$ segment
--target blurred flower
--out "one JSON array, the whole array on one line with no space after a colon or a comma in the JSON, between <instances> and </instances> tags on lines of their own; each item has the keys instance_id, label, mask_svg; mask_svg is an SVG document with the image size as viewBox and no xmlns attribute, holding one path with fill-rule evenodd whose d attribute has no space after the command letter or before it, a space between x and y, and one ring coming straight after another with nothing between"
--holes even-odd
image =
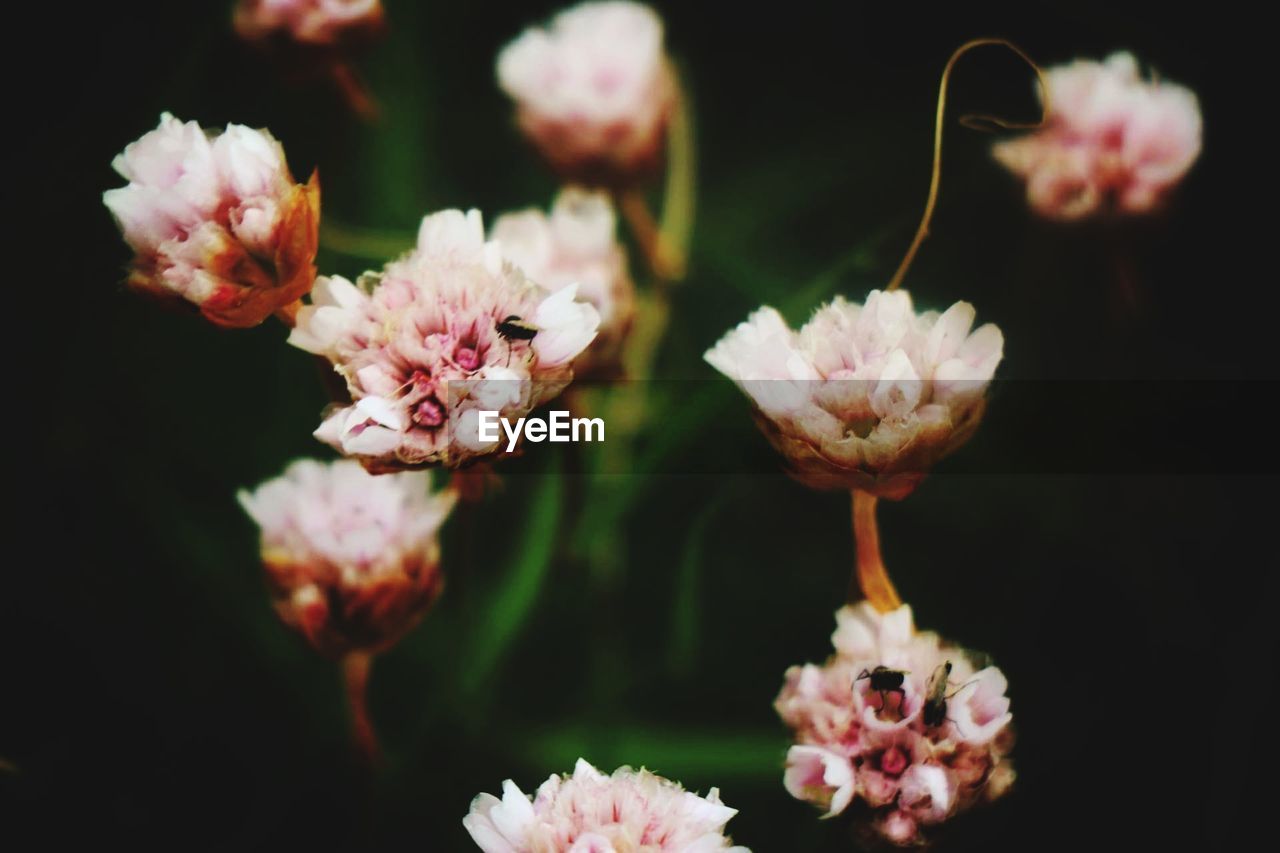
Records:
<instances>
[{"instance_id":1,"label":"blurred flower","mask_svg":"<svg viewBox=\"0 0 1280 853\"><path fill-rule=\"evenodd\" d=\"M919 843L925 830L974 805L998 798L1015 778L1008 755L1013 737L1004 675L994 666L976 670L968 651L942 641L935 633L915 631L909 605L883 614L864 601L837 611L837 629L832 638L836 653L823 665L792 666L775 706L783 721L794 730L796 742L788 754L784 783L790 794L825 809L827 817L849 812L861 828L898 844ZM879 691L872 675L879 666L902 674L900 688Z\"/></svg>"},{"instance_id":2,"label":"blurred flower","mask_svg":"<svg viewBox=\"0 0 1280 853\"><path fill-rule=\"evenodd\" d=\"M365 36L377 32L384 24L384 12L380 0L239 0L233 14L233 25L238 35L249 41L257 41L276 36L283 36L304 45L331 46L356 36Z\"/></svg>"},{"instance_id":3,"label":"blurred flower","mask_svg":"<svg viewBox=\"0 0 1280 853\"><path fill-rule=\"evenodd\" d=\"M815 489L859 489L883 497L900 498L910 493L935 462L966 441L977 427L985 406L985 391L1003 354L1003 334L991 323L970 332L975 313L970 304L960 301L940 315L935 312L915 313L908 293L872 291L863 306L839 298L820 308L798 333L791 330L777 311L767 306L758 310L704 354L710 364L737 384L754 402L757 425L788 462L792 477Z\"/></svg>"},{"instance_id":4,"label":"blurred flower","mask_svg":"<svg viewBox=\"0 0 1280 853\"><path fill-rule=\"evenodd\" d=\"M1196 95L1182 86L1142 80L1135 57L1127 53L1116 53L1103 62L1079 60L1046 72L1050 111L1045 128L1021 138L997 143L992 150L997 160L1026 181L1029 204L1040 214L1055 219L1077 219L1101 212L1144 213L1157 206L1194 163L1201 149L1201 116Z\"/></svg>"},{"instance_id":5,"label":"blurred flower","mask_svg":"<svg viewBox=\"0 0 1280 853\"><path fill-rule=\"evenodd\" d=\"M336 276L318 280L310 305L300 310L289 343L329 359L346 382L353 403L331 412L314 435L376 472L435 464L453 467L500 451L502 442L483 440L479 433L479 410L492 410L513 421L560 393L573 378L572 361L594 340L599 313L588 303L575 301L576 286L568 285L552 293L526 278L522 270L503 258L497 242L486 242L480 213L448 210L423 219L416 248L358 286ZM531 338L503 333L512 317L529 327Z\"/></svg>"},{"instance_id":6,"label":"blurred flower","mask_svg":"<svg viewBox=\"0 0 1280 853\"><path fill-rule=\"evenodd\" d=\"M530 28L504 49L497 60L499 84L516 102L519 125L549 164L566 179L596 185L627 186L658 169L662 159L663 137L677 94L674 77L663 50L663 24L655 12L646 6L622 0L583 3L556 15L548 28Z\"/></svg>"},{"instance_id":7,"label":"blurred flower","mask_svg":"<svg viewBox=\"0 0 1280 853\"><path fill-rule=\"evenodd\" d=\"M480 849L488 853L712 853L718 851L749 853L746 847L733 847L724 834L725 825L737 812L721 803L715 788L705 798L684 790L680 785L648 772L622 766L609 777L579 758L572 775L553 775L539 787L532 801L510 780L504 782L502 800L488 794L477 795L463 824Z\"/></svg>"},{"instance_id":8,"label":"blurred flower","mask_svg":"<svg viewBox=\"0 0 1280 853\"><path fill-rule=\"evenodd\" d=\"M626 254L615 235L616 219L612 204L605 193L569 188L558 194L549 216L540 210L530 209L500 216L491 227L490 237L501 245L502 254L543 287L555 292L576 283L579 298L591 303L600 314L599 335L582 357L574 362L577 376L611 374L618 369L621 347L634 317L634 286L628 272Z\"/></svg>"},{"instance_id":9,"label":"blurred flower","mask_svg":"<svg viewBox=\"0 0 1280 853\"><path fill-rule=\"evenodd\" d=\"M291 464L281 476L237 495L242 506L261 528L262 557L277 613L322 653L336 658L352 651L378 652L393 644L416 624L442 588L438 531L454 505L453 492L430 493L430 472L410 472L375 478L353 461L342 460L326 464L304 459Z\"/></svg>"},{"instance_id":10,"label":"blurred flower","mask_svg":"<svg viewBox=\"0 0 1280 853\"><path fill-rule=\"evenodd\" d=\"M230 124L221 135L209 135L194 122L184 124L165 112L158 127L130 145L112 163L116 171L130 182L126 187L106 191L102 197L135 254L127 284L162 297L183 299L197 306L207 319L221 326L248 327L289 306L311 289L315 276L314 260L318 245L319 189L315 174L307 185L295 184L280 143L267 132Z\"/></svg>"}]
</instances>

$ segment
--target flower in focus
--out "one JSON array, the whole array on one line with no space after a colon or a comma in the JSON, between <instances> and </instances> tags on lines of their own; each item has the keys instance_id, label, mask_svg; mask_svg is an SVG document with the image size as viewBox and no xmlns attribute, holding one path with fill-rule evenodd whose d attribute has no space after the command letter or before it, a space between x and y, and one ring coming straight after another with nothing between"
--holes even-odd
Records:
<instances>
[{"instance_id":1,"label":"flower in focus","mask_svg":"<svg viewBox=\"0 0 1280 853\"><path fill-rule=\"evenodd\" d=\"M549 216L536 208L504 215L495 220L489 237L499 243L504 256L521 268L528 277L552 292L576 284L578 297L594 305L600 316L599 335L575 365L575 375L608 375L618 370L621 347L634 317L634 285L628 272L626 254L615 235L616 217L607 193L568 188L557 196Z\"/></svg>"},{"instance_id":2,"label":"flower in focus","mask_svg":"<svg viewBox=\"0 0 1280 853\"><path fill-rule=\"evenodd\" d=\"M500 451L506 440L486 441L480 428L480 410L495 411L512 422L559 394L573 378L572 361L593 342L600 316L589 303L575 301L577 287L570 284L552 293L527 278L519 268L503 258L499 244L485 241L480 213L448 210L423 219L416 248L357 286L339 277L320 278L308 306L300 310L289 343L328 359L346 383L352 402L331 412L314 435L376 472L428 465L455 467ZM537 331L529 339L503 333L511 317Z\"/></svg>"},{"instance_id":3,"label":"flower in focus","mask_svg":"<svg viewBox=\"0 0 1280 853\"><path fill-rule=\"evenodd\" d=\"M788 753L784 784L793 797L818 805L829 817L848 812L863 830L902 845L921 842L927 829L974 805L996 799L1010 787L1015 776L1008 756L1013 738L1006 679L997 667L975 668L970 652L945 642L934 633L915 631L909 605L884 614L865 602L838 610L833 655L822 667L809 664L790 668L775 707L797 740ZM903 675L898 689L878 690L872 675L879 666Z\"/></svg>"},{"instance_id":4,"label":"flower in focus","mask_svg":"<svg viewBox=\"0 0 1280 853\"><path fill-rule=\"evenodd\" d=\"M1034 210L1047 217L1066 220L1083 218L1099 212L1144 213L1156 207L1189 169L1201 152L1201 116L1196 95L1182 86L1142 79L1134 56L1118 52L1103 62L1079 60L1046 72L1049 109L1045 127L1029 135L996 144L992 150L997 160L1026 181L1028 201Z\"/></svg>"},{"instance_id":5,"label":"flower in focus","mask_svg":"<svg viewBox=\"0 0 1280 853\"><path fill-rule=\"evenodd\" d=\"M580 758L572 775L552 775L530 800L511 780L504 782L502 799L484 793L476 797L462 823L480 849L488 853L708 853L715 851L749 853L748 848L732 846L723 829L737 811L722 804L715 788L703 798L647 771L621 767L611 775L605 775Z\"/></svg>"},{"instance_id":6,"label":"flower in focus","mask_svg":"<svg viewBox=\"0 0 1280 853\"><path fill-rule=\"evenodd\" d=\"M283 36L301 45L328 47L356 38L362 38L377 33L384 24L384 12L380 0L240 0L233 13L233 26L240 37L248 41L259 41L273 37Z\"/></svg>"},{"instance_id":7,"label":"flower in focus","mask_svg":"<svg viewBox=\"0 0 1280 853\"><path fill-rule=\"evenodd\" d=\"M516 101L518 124L550 165L565 179L594 185L627 186L656 171L661 163L663 136L677 96L675 78L663 50L663 24L652 8L624 0L584 3L555 15L548 28L531 28L502 50L496 65L500 86Z\"/></svg>"},{"instance_id":8,"label":"flower in focus","mask_svg":"<svg viewBox=\"0 0 1280 853\"><path fill-rule=\"evenodd\" d=\"M751 398L758 426L787 461L792 477L815 489L859 489L882 497L901 498L911 492L935 462L966 441L979 424L985 405L985 391L1003 354L1003 334L991 323L971 331L975 313L970 304L960 301L944 312L915 313L908 293L872 291L863 306L837 298L819 309L798 333L790 329L776 309L761 307L704 354L710 364L733 381Z\"/></svg>"},{"instance_id":9,"label":"flower in focus","mask_svg":"<svg viewBox=\"0 0 1280 853\"><path fill-rule=\"evenodd\" d=\"M129 286L161 297L182 299L197 306L205 317L223 327L253 327L275 312L291 313L290 306L310 290L315 278L314 260L318 245L319 189L316 175L304 186L293 181L280 143L266 131L230 124L222 134L208 134L194 122L183 123L165 112L158 127L130 145L113 161L113 168L130 183L104 193L103 199L135 254L128 279Z\"/></svg>"},{"instance_id":10,"label":"flower in focus","mask_svg":"<svg viewBox=\"0 0 1280 853\"><path fill-rule=\"evenodd\" d=\"M456 501L453 491L431 493L430 472L409 472L383 477L371 476L357 463L343 459L328 464L302 459L291 464L282 475L238 496L241 505L261 528L262 558L276 609L284 622L301 633L319 652L336 658L351 651L378 652L393 644L415 625L441 591L440 552L437 534Z\"/></svg>"}]
</instances>

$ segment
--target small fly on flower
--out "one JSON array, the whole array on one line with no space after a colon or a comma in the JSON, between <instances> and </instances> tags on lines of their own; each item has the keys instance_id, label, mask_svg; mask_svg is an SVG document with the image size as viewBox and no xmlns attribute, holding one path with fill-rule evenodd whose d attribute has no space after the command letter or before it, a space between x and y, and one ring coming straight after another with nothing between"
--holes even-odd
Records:
<instances>
[{"instance_id":1,"label":"small fly on flower","mask_svg":"<svg viewBox=\"0 0 1280 853\"><path fill-rule=\"evenodd\" d=\"M498 335L508 342L507 362L509 366L511 353L511 344L515 341L531 341L537 334L539 329L534 325L513 314L495 324L495 328Z\"/></svg>"},{"instance_id":2,"label":"small fly on flower","mask_svg":"<svg viewBox=\"0 0 1280 853\"><path fill-rule=\"evenodd\" d=\"M968 682L949 694L945 691L949 685L948 679L952 669L951 661L946 661L936 668L930 678L927 685L925 702L922 712L922 719L927 727L936 727L948 720L947 713L947 702L972 681Z\"/></svg>"},{"instance_id":3,"label":"small fly on flower","mask_svg":"<svg viewBox=\"0 0 1280 853\"><path fill-rule=\"evenodd\" d=\"M535 337L539 330L536 326L524 320L517 315L510 315L496 324L496 332L507 341L520 340L529 341Z\"/></svg>"},{"instance_id":4,"label":"small fly on flower","mask_svg":"<svg viewBox=\"0 0 1280 853\"><path fill-rule=\"evenodd\" d=\"M870 671L863 669L854 681L859 681L865 679L869 680L871 689L879 694L882 701L882 709L887 707L887 693L898 693L900 698L899 705L900 710L905 699L905 690L903 686L906 672L902 670L896 670L879 664Z\"/></svg>"}]
</instances>

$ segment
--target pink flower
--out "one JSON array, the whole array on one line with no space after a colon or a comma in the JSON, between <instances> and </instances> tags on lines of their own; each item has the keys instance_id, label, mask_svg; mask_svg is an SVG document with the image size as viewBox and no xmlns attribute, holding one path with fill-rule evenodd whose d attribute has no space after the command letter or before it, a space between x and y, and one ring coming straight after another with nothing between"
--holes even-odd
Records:
<instances>
[{"instance_id":1,"label":"pink flower","mask_svg":"<svg viewBox=\"0 0 1280 853\"><path fill-rule=\"evenodd\" d=\"M184 124L165 112L158 127L130 145L113 162L114 169L130 183L102 195L135 256L127 283L141 291L193 303L210 320L221 326L249 327L288 307L311 289L315 276L314 260L318 244L319 188L315 174L307 185L295 184L279 142L267 132L230 124L222 134L209 134L192 121Z\"/></svg>"},{"instance_id":2,"label":"pink flower","mask_svg":"<svg viewBox=\"0 0 1280 853\"><path fill-rule=\"evenodd\" d=\"M992 149L997 160L1026 181L1029 204L1040 214L1055 219L1080 219L1100 212L1145 213L1157 206L1190 168L1200 153L1202 124L1197 98L1192 91L1174 84L1142 80L1135 57L1127 53L1116 53L1102 63L1082 60L1052 69L1046 74L1050 111L1045 128L1021 138L998 143Z\"/></svg>"},{"instance_id":3,"label":"pink flower","mask_svg":"<svg viewBox=\"0 0 1280 853\"><path fill-rule=\"evenodd\" d=\"M864 807L851 811L862 830L902 845L921 842L925 830L978 803L995 799L1006 791L1015 777L1008 756L1012 738L1007 683L999 670L991 666L976 671L968 652L914 626L908 605L883 615L866 602L838 610L833 643L835 654L823 665L792 666L775 706L782 720L793 730L796 742L788 754L784 785L791 795L826 810L825 818L843 813L855 802ZM901 682L877 683L878 666L901 676Z\"/></svg>"},{"instance_id":4,"label":"pink flower","mask_svg":"<svg viewBox=\"0 0 1280 853\"><path fill-rule=\"evenodd\" d=\"M622 0L583 3L556 15L547 29L531 28L506 47L499 56L497 66L500 85L516 102L518 123L544 158L565 178L591 184L626 186L656 169L661 160L663 135L677 95L674 78L663 49L663 24L655 12L646 6Z\"/></svg>"},{"instance_id":5,"label":"pink flower","mask_svg":"<svg viewBox=\"0 0 1280 853\"><path fill-rule=\"evenodd\" d=\"M283 35L301 44L317 46L330 46L356 35L363 36L379 30L385 21L381 0L239 0L233 15L233 24L239 36L250 41L257 41L277 35Z\"/></svg>"},{"instance_id":6,"label":"pink flower","mask_svg":"<svg viewBox=\"0 0 1280 853\"><path fill-rule=\"evenodd\" d=\"M497 242L486 243L480 213L450 210L423 219L416 249L387 265L381 274L363 277L359 287L337 276L318 280L310 305L300 310L289 343L327 358L345 381L353 403L332 410L314 435L376 472L429 465L456 466L503 451L506 436L489 442L480 432L479 415L484 409L514 421L560 393L573 377L572 361L594 340L600 316L590 304L576 301L574 284L549 293L503 257ZM512 317L534 335L529 339L503 332Z\"/></svg>"},{"instance_id":7,"label":"pink flower","mask_svg":"<svg viewBox=\"0 0 1280 853\"><path fill-rule=\"evenodd\" d=\"M599 336L575 364L576 375L609 375L618 371L622 345L634 317L634 286L628 272L626 254L616 237L614 209L607 194L568 187L557 196L549 216L536 208L503 215L494 222L489 236L501 245L503 255L522 269L526 275L548 290L557 291L576 284L579 298L593 304L600 316Z\"/></svg>"},{"instance_id":8,"label":"pink flower","mask_svg":"<svg viewBox=\"0 0 1280 853\"><path fill-rule=\"evenodd\" d=\"M374 478L354 462L343 460L327 464L303 459L290 464L283 475L237 496L242 506L261 528L262 557L276 609L284 622L300 632L319 652L336 657L353 650L376 652L389 647L414 626L439 593L442 581L437 533L456 501L454 492L431 493L429 472L412 472Z\"/></svg>"},{"instance_id":9,"label":"pink flower","mask_svg":"<svg viewBox=\"0 0 1280 853\"><path fill-rule=\"evenodd\" d=\"M609 777L580 758L572 775L553 775L539 787L532 801L510 780L504 782L502 799L484 793L476 797L463 824L484 853L711 853L718 851L749 853L748 848L732 846L723 829L737 811L722 804L715 788L703 798L647 771L621 767Z\"/></svg>"},{"instance_id":10,"label":"pink flower","mask_svg":"<svg viewBox=\"0 0 1280 853\"><path fill-rule=\"evenodd\" d=\"M758 426L788 462L791 475L804 484L817 489L859 489L885 497L900 498L911 492L936 461L966 441L977 427L985 406L985 391L1003 354L1003 335L992 323L971 331L975 313L970 304L960 301L943 313L914 313L910 296L905 291L871 292L863 306L839 298L820 308L798 333L791 330L776 309L762 307L705 353L706 361L737 384L752 399Z\"/></svg>"}]
</instances>

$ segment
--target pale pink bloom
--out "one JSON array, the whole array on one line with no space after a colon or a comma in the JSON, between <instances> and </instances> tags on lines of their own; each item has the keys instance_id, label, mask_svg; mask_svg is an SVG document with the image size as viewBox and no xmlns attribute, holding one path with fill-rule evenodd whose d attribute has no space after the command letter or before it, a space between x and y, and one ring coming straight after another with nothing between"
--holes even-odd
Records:
<instances>
[{"instance_id":1,"label":"pale pink bloom","mask_svg":"<svg viewBox=\"0 0 1280 853\"><path fill-rule=\"evenodd\" d=\"M732 846L725 834L725 825L738 812L722 804L715 788L704 798L647 771L621 767L611 775L604 774L580 758L572 775L553 775L539 787L532 800L510 780L504 782L502 799L484 793L476 797L462 823L483 853L715 853L719 851L750 853L746 847Z\"/></svg>"},{"instance_id":2,"label":"pale pink bloom","mask_svg":"<svg viewBox=\"0 0 1280 853\"><path fill-rule=\"evenodd\" d=\"M608 194L568 187L557 196L549 215L535 208L500 216L491 227L490 237L501 245L503 255L521 268L528 277L552 292L577 284L578 298L591 303L600 315L599 334L588 350L575 363L576 375L610 375L618 370L622 344L634 317L634 286L628 271L626 253L616 237L616 216Z\"/></svg>"},{"instance_id":3,"label":"pale pink bloom","mask_svg":"<svg viewBox=\"0 0 1280 853\"><path fill-rule=\"evenodd\" d=\"M329 359L344 381L353 402L330 412L314 435L376 472L427 465L456 466L506 450L507 438L499 427L496 441L485 441L479 431L479 412L494 411L513 422L561 392L573 378L572 361L594 340L600 316L589 303L575 301L576 286L570 285L549 293L503 257L498 243L485 241L480 213L449 210L424 218L415 250L387 264L381 274L362 277L359 287L337 276L318 280L310 305L300 310L289 343ZM537 329L531 341L499 332L512 316Z\"/></svg>"},{"instance_id":4,"label":"pale pink bloom","mask_svg":"<svg viewBox=\"0 0 1280 853\"><path fill-rule=\"evenodd\" d=\"M380 28L384 20L384 12L380 0L239 0L233 14L233 24L238 34L246 40L255 41L278 35L284 36L304 45L330 46L355 35L363 35Z\"/></svg>"},{"instance_id":5,"label":"pale pink bloom","mask_svg":"<svg viewBox=\"0 0 1280 853\"><path fill-rule=\"evenodd\" d=\"M582 3L556 15L547 28L530 28L500 52L497 65L499 84L516 102L518 123L545 159L566 178L592 184L626 185L655 170L661 161L663 136L677 96L674 78L663 48L663 25L658 15L647 6L623 0Z\"/></svg>"},{"instance_id":6,"label":"pale pink bloom","mask_svg":"<svg viewBox=\"0 0 1280 853\"><path fill-rule=\"evenodd\" d=\"M1003 355L1003 335L993 323L972 330L975 311L970 304L960 301L944 312L915 313L908 292L871 292L863 306L837 298L819 309L798 333L790 329L777 311L767 306L758 310L705 353L706 361L737 384L751 398L758 426L786 460L791 474L802 483L818 489L860 489L885 497L900 498L911 492L935 462L966 441L977 427L985 407L985 391Z\"/></svg>"},{"instance_id":7,"label":"pale pink bloom","mask_svg":"<svg viewBox=\"0 0 1280 853\"><path fill-rule=\"evenodd\" d=\"M238 496L241 505L261 528L262 557L276 608L282 619L323 653L338 656L353 650L378 651L394 643L418 621L441 590L439 530L455 503L453 491L431 493L430 472L409 472L375 478L354 461L342 460L326 464L302 459L291 464L282 475Z\"/></svg>"},{"instance_id":8,"label":"pale pink bloom","mask_svg":"<svg viewBox=\"0 0 1280 853\"><path fill-rule=\"evenodd\" d=\"M1158 206L1194 163L1201 150L1202 121L1196 95L1186 88L1165 82L1143 80L1136 59L1129 53L1115 53L1104 62L1079 60L1046 72L1050 111L1045 127L1031 134L994 145L995 158L1026 181L1028 200L1034 210L1052 219L1078 219L1101 212L1144 213Z\"/></svg>"},{"instance_id":9,"label":"pale pink bloom","mask_svg":"<svg viewBox=\"0 0 1280 853\"><path fill-rule=\"evenodd\" d=\"M111 164L130 184L103 193L103 199L135 254L128 282L131 286L156 295L187 300L218 325L237 327L254 326L277 310L285 310L311 289L315 276L314 260L318 244L319 190L315 175L307 185L297 184L289 171L282 146L269 132L230 124L220 135L207 132L194 122L183 123L165 112L158 127L127 147Z\"/></svg>"},{"instance_id":10,"label":"pale pink bloom","mask_svg":"<svg viewBox=\"0 0 1280 853\"><path fill-rule=\"evenodd\" d=\"M791 795L825 809L824 818L844 813L855 802L865 807L853 810L861 829L902 845L922 841L925 830L978 803L994 799L1006 791L1015 777L1007 755L1013 741L1005 677L994 666L975 670L970 653L930 632L916 631L908 605L884 614L865 602L837 611L837 628L832 637L835 653L821 666L810 664L790 668L775 706L782 720L793 730L796 744L789 750L783 784ZM901 690L877 692L870 676L880 666L903 673ZM927 703L945 700L938 717L926 713ZM944 690L930 693L936 678L947 678Z\"/></svg>"}]
</instances>

